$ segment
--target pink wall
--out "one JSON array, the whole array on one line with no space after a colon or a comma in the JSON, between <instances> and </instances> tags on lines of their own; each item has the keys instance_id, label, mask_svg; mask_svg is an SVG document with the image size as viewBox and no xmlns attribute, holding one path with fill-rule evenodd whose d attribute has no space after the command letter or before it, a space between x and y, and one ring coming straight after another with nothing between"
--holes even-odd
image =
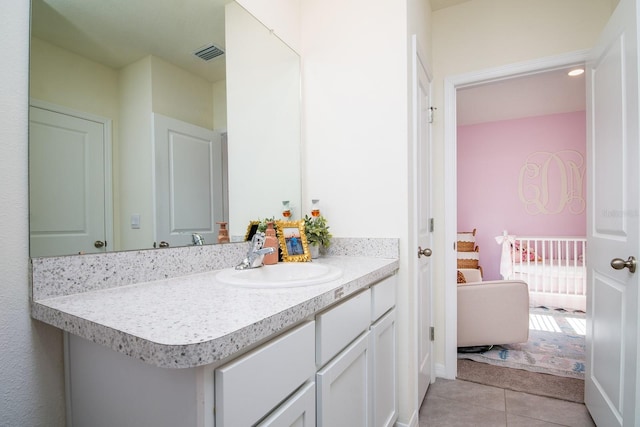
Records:
<instances>
[{"instance_id":1,"label":"pink wall","mask_svg":"<svg viewBox=\"0 0 640 427\"><path fill-rule=\"evenodd\" d=\"M500 279L499 269L500 247L493 238L502 234L503 229L514 235L561 236L584 236L586 232L586 183L585 179L586 143L586 122L585 111L463 126L459 126L457 132L458 215L457 220L459 232L477 229L476 240L480 250L480 264L483 268L485 280Z\"/></svg>"}]
</instances>

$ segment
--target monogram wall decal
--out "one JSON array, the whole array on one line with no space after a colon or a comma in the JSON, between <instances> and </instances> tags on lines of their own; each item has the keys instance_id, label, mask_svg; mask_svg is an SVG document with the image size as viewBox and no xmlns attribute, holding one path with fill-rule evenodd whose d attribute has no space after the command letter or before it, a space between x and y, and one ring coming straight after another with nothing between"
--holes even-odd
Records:
<instances>
[{"instance_id":1,"label":"monogram wall decal","mask_svg":"<svg viewBox=\"0 0 640 427\"><path fill-rule=\"evenodd\" d=\"M584 181L585 167L584 156L580 152L572 150L564 150L556 152L550 152L542 151L531 153L527 158L519 173L518 186L519 199L524 203L526 212L531 215L544 214L558 214L566 209L570 213L576 215L583 213L586 207L584 191Z\"/></svg>"}]
</instances>

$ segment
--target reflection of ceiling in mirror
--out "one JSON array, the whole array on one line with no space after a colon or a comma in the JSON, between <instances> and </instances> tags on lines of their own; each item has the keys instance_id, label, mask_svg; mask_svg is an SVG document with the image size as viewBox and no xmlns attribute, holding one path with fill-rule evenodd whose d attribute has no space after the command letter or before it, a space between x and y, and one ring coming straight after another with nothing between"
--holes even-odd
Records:
<instances>
[{"instance_id":1,"label":"reflection of ceiling in mirror","mask_svg":"<svg viewBox=\"0 0 640 427\"><path fill-rule=\"evenodd\" d=\"M213 44L225 50L224 6L232 0L191 0L187 2L147 0L114 0L110 1L82 0L32 0L32 32L34 36L113 68L118 69L150 54L157 56L212 82L224 79L225 73L224 55L207 62L194 56L193 52L206 45Z\"/></svg>"}]
</instances>

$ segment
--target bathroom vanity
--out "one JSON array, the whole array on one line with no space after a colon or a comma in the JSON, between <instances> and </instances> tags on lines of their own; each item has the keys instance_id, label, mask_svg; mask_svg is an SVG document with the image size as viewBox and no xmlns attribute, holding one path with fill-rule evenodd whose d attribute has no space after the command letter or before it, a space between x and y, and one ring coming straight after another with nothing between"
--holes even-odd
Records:
<instances>
[{"instance_id":1,"label":"bathroom vanity","mask_svg":"<svg viewBox=\"0 0 640 427\"><path fill-rule=\"evenodd\" d=\"M313 261L341 271L341 275L324 283L290 287L236 286L217 280L218 270L214 270L63 295L34 299L31 316L65 331L68 416L72 426L168 426L229 427L257 425L264 426L392 426L397 416L397 406L395 301L398 259L355 256L330 256ZM40 266L34 266L34 276L56 279L56 274L38 272Z\"/></svg>"}]
</instances>

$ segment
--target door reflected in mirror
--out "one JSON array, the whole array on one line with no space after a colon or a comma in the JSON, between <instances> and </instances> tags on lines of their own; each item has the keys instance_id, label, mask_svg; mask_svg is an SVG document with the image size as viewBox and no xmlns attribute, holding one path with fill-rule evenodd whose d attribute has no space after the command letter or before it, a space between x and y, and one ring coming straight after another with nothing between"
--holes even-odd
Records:
<instances>
[{"instance_id":1,"label":"door reflected in mirror","mask_svg":"<svg viewBox=\"0 0 640 427\"><path fill-rule=\"evenodd\" d=\"M172 246L193 244L192 233L203 235L206 244L216 243L217 222L228 221L230 237L242 240L248 221L279 215L281 200L292 200L293 209L300 208L300 65L298 55L237 3L226 0L191 1L188 7L171 1L160 8L155 0L105 2L81 0L33 0L30 69L30 212L31 257L153 248L166 241ZM154 118L159 115L210 133L185 136L181 133L165 134L160 144ZM207 62L193 53L204 48L215 52Z\"/></svg>"}]
</instances>

